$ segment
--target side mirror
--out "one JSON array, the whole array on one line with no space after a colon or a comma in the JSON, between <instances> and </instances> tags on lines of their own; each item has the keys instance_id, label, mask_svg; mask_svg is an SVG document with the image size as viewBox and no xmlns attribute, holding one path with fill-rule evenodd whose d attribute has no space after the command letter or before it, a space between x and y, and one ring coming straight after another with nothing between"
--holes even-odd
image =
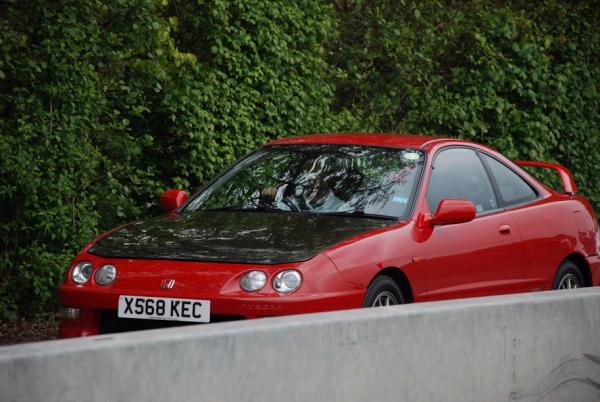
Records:
<instances>
[{"instance_id":1,"label":"side mirror","mask_svg":"<svg viewBox=\"0 0 600 402\"><path fill-rule=\"evenodd\" d=\"M431 217L431 225L447 225L463 223L471 221L475 218L476 212L474 204L470 201L458 199L445 199L440 202L436 213Z\"/></svg>"},{"instance_id":2,"label":"side mirror","mask_svg":"<svg viewBox=\"0 0 600 402\"><path fill-rule=\"evenodd\" d=\"M163 192L160 198L160 206L162 210L166 212L170 212L178 208L185 203L188 198L187 192L177 189L170 189Z\"/></svg>"}]
</instances>

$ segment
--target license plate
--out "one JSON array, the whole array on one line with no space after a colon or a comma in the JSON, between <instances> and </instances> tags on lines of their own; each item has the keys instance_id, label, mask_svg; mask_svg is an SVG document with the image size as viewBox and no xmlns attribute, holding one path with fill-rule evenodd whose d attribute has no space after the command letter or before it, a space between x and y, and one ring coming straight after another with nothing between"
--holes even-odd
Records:
<instances>
[{"instance_id":1,"label":"license plate","mask_svg":"<svg viewBox=\"0 0 600 402\"><path fill-rule=\"evenodd\" d=\"M194 322L210 322L210 301L206 300L188 299L134 296L120 295L118 305L118 317L127 318L164 320Z\"/></svg>"}]
</instances>

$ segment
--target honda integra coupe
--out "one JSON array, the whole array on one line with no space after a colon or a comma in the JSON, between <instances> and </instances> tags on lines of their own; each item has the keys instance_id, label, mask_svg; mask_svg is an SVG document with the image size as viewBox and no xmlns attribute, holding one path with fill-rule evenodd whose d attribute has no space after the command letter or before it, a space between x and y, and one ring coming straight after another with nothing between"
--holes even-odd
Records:
<instances>
[{"instance_id":1,"label":"honda integra coupe","mask_svg":"<svg viewBox=\"0 0 600 402\"><path fill-rule=\"evenodd\" d=\"M571 173L563 166L541 162L512 162L491 148L466 141L414 135L376 134L325 134L275 140L244 157L188 198L183 190L167 190L159 200L166 214L113 229L93 240L75 257L59 290L60 312L59 337L73 337L184 324L214 322L458 298L594 286L600 284L598 222L590 203L578 194ZM520 165L553 169L562 179L562 190L556 191L535 180Z\"/></svg>"}]
</instances>

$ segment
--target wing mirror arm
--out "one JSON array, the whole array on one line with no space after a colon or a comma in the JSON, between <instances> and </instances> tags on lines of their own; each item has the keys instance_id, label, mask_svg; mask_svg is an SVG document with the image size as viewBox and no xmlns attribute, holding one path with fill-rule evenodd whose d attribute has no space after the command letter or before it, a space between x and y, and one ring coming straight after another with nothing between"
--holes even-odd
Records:
<instances>
[{"instance_id":1,"label":"wing mirror arm","mask_svg":"<svg viewBox=\"0 0 600 402\"><path fill-rule=\"evenodd\" d=\"M429 213L423 213L419 215L418 222L418 227L422 229L426 229L433 228L434 224L433 221L434 223L433 215Z\"/></svg>"}]
</instances>

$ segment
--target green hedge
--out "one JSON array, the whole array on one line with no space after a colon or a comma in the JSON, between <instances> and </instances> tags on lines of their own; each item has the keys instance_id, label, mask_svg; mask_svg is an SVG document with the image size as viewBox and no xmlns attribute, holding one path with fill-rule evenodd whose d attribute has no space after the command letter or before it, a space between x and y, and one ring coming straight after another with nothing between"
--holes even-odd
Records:
<instances>
[{"instance_id":1,"label":"green hedge","mask_svg":"<svg viewBox=\"0 0 600 402\"><path fill-rule=\"evenodd\" d=\"M97 233L116 224L157 213L155 200L165 187L193 188L246 152L273 137L335 128L330 115L334 84L327 81L328 68L323 46L332 30L331 8L315 1L279 2L252 1L178 2L167 4L154 1L37 1L0 3L0 171L2 220L0 230L0 317L39 313L52 308L58 283L75 252Z\"/></svg>"},{"instance_id":2,"label":"green hedge","mask_svg":"<svg viewBox=\"0 0 600 402\"><path fill-rule=\"evenodd\" d=\"M373 131L408 131L456 136L492 145L511 158L557 161L572 169L583 193L600 206L600 92L600 10L596 2L524 1L503 2L485 1L460 2L448 1L404 2L400 11L397 1L361 2L357 1L339 10L337 19L341 25L341 34L332 47L340 78L336 86L336 106L357 116L357 128Z\"/></svg>"},{"instance_id":3,"label":"green hedge","mask_svg":"<svg viewBox=\"0 0 600 402\"><path fill-rule=\"evenodd\" d=\"M55 308L55 289L75 252L96 234L116 224L156 214L156 197L166 187L193 189L236 158L272 138L303 133L350 130L435 133L462 137L493 145L512 158L554 160L571 167L583 192L600 206L599 173L597 150L600 143L600 37L597 28L600 12L593 2L546 2L362 1L183 1L124 0L118 1L37 1L0 3L0 318L35 315Z\"/></svg>"}]
</instances>

